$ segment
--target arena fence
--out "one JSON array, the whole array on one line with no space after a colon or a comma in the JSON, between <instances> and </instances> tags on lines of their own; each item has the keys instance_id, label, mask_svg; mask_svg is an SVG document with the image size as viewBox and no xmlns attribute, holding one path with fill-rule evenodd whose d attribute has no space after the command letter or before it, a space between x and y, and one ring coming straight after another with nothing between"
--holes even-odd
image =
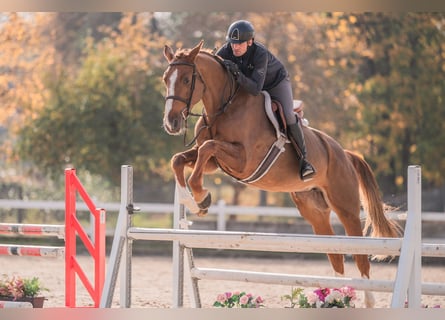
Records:
<instances>
[{"instance_id":1,"label":"arena fence","mask_svg":"<svg viewBox=\"0 0 445 320\"><path fill-rule=\"evenodd\" d=\"M189 223L186 219L184 206L179 204L178 192L175 193L175 205L173 229L137 228L132 226L131 215L137 210L133 203L133 171L131 166L121 166L121 205L111 252L109 266L100 305L102 307L111 307L120 265L124 265L120 273L120 306L127 308L131 306L131 267L132 245L133 240L173 241L173 307L182 307L184 298L184 261L188 263L189 279L193 294L191 298L193 307L202 307L198 286L198 280L235 280L271 284L283 284L295 286L322 287L335 287L347 285L359 290L369 290L387 292L393 292L391 306L395 308L404 307L406 303L409 308L421 308L421 294L445 295L445 284L435 283L421 283L421 256L445 257L445 246L441 244L421 243L421 167L411 165L408 169L408 210L404 238L371 238L340 236L324 236L289 234L230 232L216 231L188 230ZM400 256L395 281L284 274L204 268L195 267L192 248L270 251L279 252L297 252L390 255Z\"/></svg>"}]
</instances>

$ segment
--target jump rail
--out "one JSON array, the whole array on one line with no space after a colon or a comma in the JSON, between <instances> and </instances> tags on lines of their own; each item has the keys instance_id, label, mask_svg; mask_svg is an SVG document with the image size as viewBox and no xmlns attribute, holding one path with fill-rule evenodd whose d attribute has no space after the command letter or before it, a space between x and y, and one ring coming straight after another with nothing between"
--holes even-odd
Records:
<instances>
[{"instance_id":1,"label":"jump rail","mask_svg":"<svg viewBox=\"0 0 445 320\"><path fill-rule=\"evenodd\" d=\"M184 257L189 262L191 286L193 290L192 303L195 307L201 307L198 285L198 280L204 279L213 280L236 280L250 282L283 284L304 286L327 287L348 285L360 290L370 290L386 292L393 292L391 307L404 307L407 299L409 308L421 308L421 294L445 295L445 284L429 283L422 283L420 273L422 256L445 257L445 245L421 243L420 227L421 223L420 207L421 195L421 169L417 166L409 166L408 171L408 211L404 238L365 238L359 237L253 233L192 230L187 230L188 223L185 217L185 209L179 202L177 191L175 194L174 229L136 228L131 226L131 215L134 211L132 190L133 172L131 166L122 166L121 197L121 205L110 257L110 265L106 278L100 306L110 308L120 264L125 267L121 272L120 307L131 307L131 246L133 240L173 241L173 274L174 280L173 307L182 307L184 292ZM380 254L400 256L395 281L390 281L284 274L203 268L195 267L193 259L192 248L248 250L287 252L306 252L364 254Z\"/></svg>"},{"instance_id":2,"label":"jump rail","mask_svg":"<svg viewBox=\"0 0 445 320\"><path fill-rule=\"evenodd\" d=\"M28 224L18 224L0 223L0 235L9 236L15 236L20 235L38 237L56 237L63 240L65 236L65 225L50 225ZM47 257L63 257L65 254L65 247L47 246L22 245L4 244L0 244L0 255L36 256Z\"/></svg>"},{"instance_id":3,"label":"jump rail","mask_svg":"<svg viewBox=\"0 0 445 320\"><path fill-rule=\"evenodd\" d=\"M65 257L65 303L66 307L76 307L76 275L78 276L93 300L95 307L98 307L105 277L105 210L95 207L92 201L77 177L75 169L65 169L65 176L66 179L65 184L66 193L65 198L65 225L19 224L0 223L0 235L7 236L55 237L65 240L65 247L6 244L0 244L0 255L34 256L47 257ZM76 245L77 235L79 237L93 258L94 266L94 286L89 280L87 276L77 261L76 254ZM77 218L76 213L76 198L79 194L94 217L94 237L93 242L89 237ZM27 306L11 302L0 304L0 308L13 307L25 307Z\"/></svg>"},{"instance_id":4,"label":"jump rail","mask_svg":"<svg viewBox=\"0 0 445 320\"><path fill-rule=\"evenodd\" d=\"M33 306L31 302L26 302L8 301L0 301L0 309L8 308L33 308Z\"/></svg>"}]
</instances>

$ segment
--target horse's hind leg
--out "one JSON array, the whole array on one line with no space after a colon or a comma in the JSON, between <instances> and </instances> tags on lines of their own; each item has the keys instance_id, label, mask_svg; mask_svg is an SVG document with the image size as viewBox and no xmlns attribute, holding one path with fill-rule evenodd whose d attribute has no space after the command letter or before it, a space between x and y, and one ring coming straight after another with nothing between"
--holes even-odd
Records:
<instances>
[{"instance_id":1,"label":"horse's hind leg","mask_svg":"<svg viewBox=\"0 0 445 320\"><path fill-rule=\"evenodd\" d=\"M336 180L336 186L329 189L329 193L326 194L326 198L332 210L336 212L338 217L343 225L345 229L346 234L350 236L363 236L361 223L359 213L360 215L360 200L358 186L358 182L356 185L352 184L353 179L352 177L347 179ZM352 255L361 274L362 278L370 279L370 264L368 255ZM375 302L371 291L365 291L365 303L366 307L373 307ZM337 183L343 183L340 185Z\"/></svg>"},{"instance_id":2,"label":"horse's hind leg","mask_svg":"<svg viewBox=\"0 0 445 320\"><path fill-rule=\"evenodd\" d=\"M320 235L333 235L335 234L330 223L330 209L324 199L322 192L318 190L313 190L305 192L297 192L291 193L291 198L298 208L302 216L310 223L315 234ZM337 276L338 275L344 276L344 259L342 254L327 254L329 260Z\"/></svg>"}]
</instances>

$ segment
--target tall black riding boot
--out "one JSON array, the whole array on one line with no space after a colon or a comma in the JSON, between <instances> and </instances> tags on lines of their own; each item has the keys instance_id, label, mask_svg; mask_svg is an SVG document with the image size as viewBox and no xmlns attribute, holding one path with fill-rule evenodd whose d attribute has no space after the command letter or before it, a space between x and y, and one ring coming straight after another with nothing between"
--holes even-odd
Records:
<instances>
[{"instance_id":1,"label":"tall black riding boot","mask_svg":"<svg viewBox=\"0 0 445 320\"><path fill-rule=\"evenodd\" d=\"M296 150L300 157L300 178L304 181L310 180L316 172L314 168L306 159L306 147L302 128L298 122L294 124L288 125L288 133L289 137L297 146Z\"/></svg>"}]
</instances>

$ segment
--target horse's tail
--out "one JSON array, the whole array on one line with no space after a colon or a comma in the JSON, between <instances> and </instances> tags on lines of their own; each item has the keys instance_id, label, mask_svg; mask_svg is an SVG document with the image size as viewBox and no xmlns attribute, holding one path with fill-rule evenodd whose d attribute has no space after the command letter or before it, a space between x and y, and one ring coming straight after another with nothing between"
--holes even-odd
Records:
<instances>
[{"instance_id":1,"label":"horse's tail","mask_svg":"<svg viewBox=\"0 0 445 320\"><path fill-rule=\"evenodd\" d=\"M363 233L365 236L371 227L370 237L398 237L401 233L401 227L393 220L388 220L385 214L384 204L382 200L376 179L368 163L360 156L350 151L346 150L345 151L348 157L353 165L358 176L363 207L366 213L367 212L365 224L363 229Z\"/></svg>"}]
</instances>

